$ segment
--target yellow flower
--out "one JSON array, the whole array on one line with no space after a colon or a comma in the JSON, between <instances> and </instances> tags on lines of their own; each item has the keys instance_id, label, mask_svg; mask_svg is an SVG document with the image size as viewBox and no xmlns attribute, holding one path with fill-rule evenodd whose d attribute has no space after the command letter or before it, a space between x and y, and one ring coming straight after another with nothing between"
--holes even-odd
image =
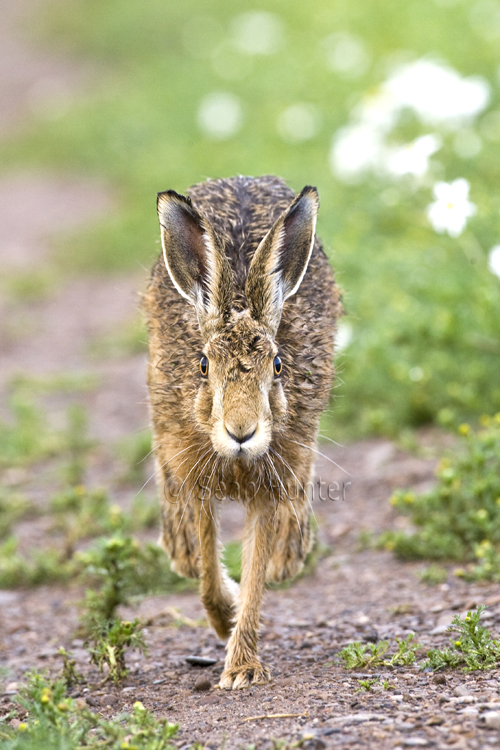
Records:
<instances>
[{"instance_id":1,"label":"yellow flower","mask_svg":"<svg viewBox=\"0 0 500 750\"><path fill-rule=\"evenodd\" d=\"M74 489L75 493L80 496L85 494L86 493L86 489L84 485L77 485Z\"/></svg>"},{"instance_id":2,"label":"yellow flower","mask_svg":"<svg viewBox=\"0 0 500 750\"><path fill-rule=\"evenodd\" d=\"M491 425L491 421L492 421L490 416L486 414L483 414L479 419L480 424L484 427L488 427Z\"/></svg>"},{"instance_id":3,"label":"yellow flower","mask_svg":"<svg viewBox=\"0 0 500 750\"><path fill-rule=\"evenodd\" d=\"M19 725L18 730L21 731L26 731L28 727L28 724L24 722L21 722Z\"/></svg>"},{"instance_id":4,"label":"yellow flower","mask_svg":"<svg viewBox=\"0 0 500 750\"><path fill-rule=\"evenodd\" d=\"M461 645L461 641L456 641L455 644L458 647L462 646Z\"/></svg>"},{"instance_id":5,"label":"yellow flower","mask_svg":"<svg viewBox=\"0 0 500 750\"><path fill-rule=\"evenodd\" d=\"M462 568L456 568L454 571L454 575L457 577L464 577L465 575L465 570Z\"/></svg>"},{"instance_id":6,"label":"yellow flower","mask_svg":"<svg viewBox=\"0 0 500 750\"><path fill-rule=\"evenodd\" d=\"M469 434L470 430L470 425L466 423L464 423L459 426L458 430L461 435L465 436Z\"/></svg>"},{"instance_id":7,"label":"yellow flower","mask_svg":"<svg viewBox=\"0 0 500 750\"><path fill-rule=\"evenodd\" d=\"M140 701L136 701L133 705L134 710L140 711L144 711L146 710L142 702Z\"/></svg>"}]
</instances>

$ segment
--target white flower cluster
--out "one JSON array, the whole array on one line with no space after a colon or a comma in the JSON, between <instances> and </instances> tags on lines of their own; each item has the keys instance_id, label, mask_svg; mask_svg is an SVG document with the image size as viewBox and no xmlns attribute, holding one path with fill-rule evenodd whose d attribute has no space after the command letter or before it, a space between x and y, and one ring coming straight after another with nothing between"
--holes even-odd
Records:
<instances>
[{"instance_id":1,"label":"white flower cluster","mask_svg":"<svg viewBox=\"0 0 500 750\"><path fill-rule=\"evenodd\" d=\"M469 199L469 192L470 186L467 180L461 178L455 180L451 183L437 182L433 189L435 201L427 207L427 215L432 226L439 233L447 232L452 237L458 237L464 230L468 219L476 214L476 206Z\"/></svg>"},{"instance_id":2,"label":"white flower cluster","mask_svg":"<svg viewBox=\"0 0 500 750\"><path fill-rule=\"evenodd\" d=\"M455 130L468 124L487 106L490 98L490 86L484 79L477 77L464 78L451 67L431 60L421 59L397 68L382 84L376 92L368 96L354 109L351 123L336 133L333 140L330 156L330 162L333 173L345 182L355 182L371 171L396 177L407 175L422 177L428 170L430 157L442 146L442 139L438 134L432 133L422 136L409 143L396 146L389 143L389 137L403 110L411 109L423 125L450 130Z\"/></svg>"}]
</instances>

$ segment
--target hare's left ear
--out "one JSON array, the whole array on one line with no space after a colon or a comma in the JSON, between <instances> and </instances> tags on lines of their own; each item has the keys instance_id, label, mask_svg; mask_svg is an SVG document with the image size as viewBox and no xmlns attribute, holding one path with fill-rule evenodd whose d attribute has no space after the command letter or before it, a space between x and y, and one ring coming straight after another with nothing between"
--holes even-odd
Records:
<instances>
[{"instance_id":1,"label":"hare's left ear","mask_svg":"<svg viewBox=\"0 0 500 750\"><path fill-rule=\"evenodd\" d=\"M230 313L233 290L232 272L228 260L218 242L210 223L195 210L190 199L178 194L174 191L167 191L158 194L157 205L165 264L173 283L177 290L196 310L202 336L206 341L224 324Z\"/></svg>"},{"instance_id":2,"label":"hare's left ear","mask_svg":"<svg viewBox=\"0 0 500 750\"><path fill-rule=\"evenodd\" d=\"M247 300L252 317L262 323L273 336L277 333L285 300L297 291L306 271L314 243L316 220L319 204L319 197L315 187L306 186L290 206L279 218L257 248L249 269L245 289Z\"/></svg>"}]
</instances>

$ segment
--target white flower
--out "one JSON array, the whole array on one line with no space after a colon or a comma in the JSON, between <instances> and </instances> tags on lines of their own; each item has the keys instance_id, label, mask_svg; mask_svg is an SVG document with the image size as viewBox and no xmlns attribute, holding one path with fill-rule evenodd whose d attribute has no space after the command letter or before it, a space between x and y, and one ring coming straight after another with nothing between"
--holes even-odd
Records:
<instances>
[{"instance_id":1,"label":"white flower","mask_svg":"<svg viewBox=\"0 0 500 750\"><path fill-rule=\"evenodd\" d=\"M445 124L452 127L460 127L464 122L468 122L486 108L490 98L490 86L485 80L479 77L464 78L453 68L431 60L421 59L401 67L383 84L383 89L396 100L400 109L407 108L413 109L422 122L434 125Z\"/></svg>"},{"instance_id":2,"label":"white flower","mask_svg":"<svg viewBox=\"0 0 500 750\"><path fill-rule=\"evenodd\" d=\"M408 174L418 177L423 176L428 170L430 157L441 147L442 143L441 138L433 134L429 134L420 137L409 143L403 146L394 147L388 151L386 167L387 171L396 176L400 176Z\"/></svg>"},{"instance_id":3,"label":"white flower","mask_svg":"<svg viewBox=\"0 0 500 750\"><path fill-rule=\"evenodd\" d=\"M277 122L278 131L281 136L286 142L293 143L299 143L307 140L315 136L320 126L320 114L318 110L314 105L303 103L298 103L289 107L282 112Z\"/></svg>"},{"instance_id":4,"label":"white flower","mask_svg":"<svg viewBox=\"0 0 500 750\"><path fill-rule=\"evenodd\" d=\"M248 11L235 17L231 25L234 45L242 52L249 55L269 55L274 53L283 45L284 25L280 16L266 11Z\"/></svg>"},{"instance_id":5,"label":"white flower","mask_svg":"<svg viewBox=\"0 0 500 750\"><path fill-rule=\"evenodd\" d=\"M330 153L330 165L332 170L338 177L346 182L355 182L360 179L364 172L377 167L381 158L381 152L383 145L382 138L378 131L366 125L350 125L338 131L334 137Z\"/></svg>"},{"instance_id":6,"label":"white flower","mask_svg":"<svg viewBox=\"0 0 500 750\"><path fill-rule=\"evenodd\" d=\"M499 278L500 278L500 245L496 245L490 250L488 262L489 268L491 272Z\"/></svg>"},{"instance_id":7,"label":"white flower","mask_svg":"<svg viewBox=\"0 0 500 750\"><path fill-rule=\"evenodd\" d=\"M335 338L335 350L338 352L345 350L351 342L353 337L353 330L350 324L345 322L341 322L338 326Z\"/></svg>"},{"instance_id":8,"label":"white flower","mask_svg":"<svg viewBox=\"0 0 500 750\"><path fill-rule=\"evenodd\" d=\"M200 105L198 112L198 124L201 130L208 136L217 140L223 140L232 136L240 129L242 122L242 110L239 99L232 94L220 92L214 92L205 96Z\"/></svg>"},{"instance_id":9,"label":"white flower","mask_svg":"<svg viewBox=\"0 0 500 750\"><path fill-rule=\"evenodd\" d=\"M433 190L435 201L427 207L427 215L435 231L441 233L446 232L452 237L458 237L464 230L468 219L476 213L476 206L468 200L470 185L466 179L460 178L450 183L440 182L436 183Z\"/></svg>"},{"instance_id":10,"label":"white flower","mask_svg":"<svg viewBox=\"0 0 500 750\"><path fill-rule=\"evenodd\" d=\"M326 54L327 64L330 68L340 75L347 78L355 78L365 73L369 66L370 60L370 56L362 39L347 32L338 32L327 37L322 41L322 45Z\"/></svg>"}]
</instances>

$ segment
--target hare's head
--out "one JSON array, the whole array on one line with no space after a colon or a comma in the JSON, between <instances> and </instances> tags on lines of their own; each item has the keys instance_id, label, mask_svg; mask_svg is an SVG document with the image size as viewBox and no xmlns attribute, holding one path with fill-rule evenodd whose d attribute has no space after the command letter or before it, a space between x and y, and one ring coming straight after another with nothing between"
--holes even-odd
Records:
<instances>
[{"instance_id":1,"label":"hare's head","mask_svg":"<svg viewBox=\"0 0 500 750\"><path fill-rule=\"evenodd\" d=\"M314 241L318 197L315 188L306 187L275 223L259 244L249 268L245 288L247 308L241 311L233 309L233 278L230 264L221 242L207 219L197 212L189 199L170 191L158 194L158 207L165 263L173 283L180 294L195 308L204 345L191 364L198 369L199 384L193 411L200 430L209 436L216 451L224 458L256 460L268 450L273 434L283 428L287 413L287 402L281 376L284 365L275 338L280 323L284 301L296 292L306 271Z\"/></svg>"}]
</instances>

